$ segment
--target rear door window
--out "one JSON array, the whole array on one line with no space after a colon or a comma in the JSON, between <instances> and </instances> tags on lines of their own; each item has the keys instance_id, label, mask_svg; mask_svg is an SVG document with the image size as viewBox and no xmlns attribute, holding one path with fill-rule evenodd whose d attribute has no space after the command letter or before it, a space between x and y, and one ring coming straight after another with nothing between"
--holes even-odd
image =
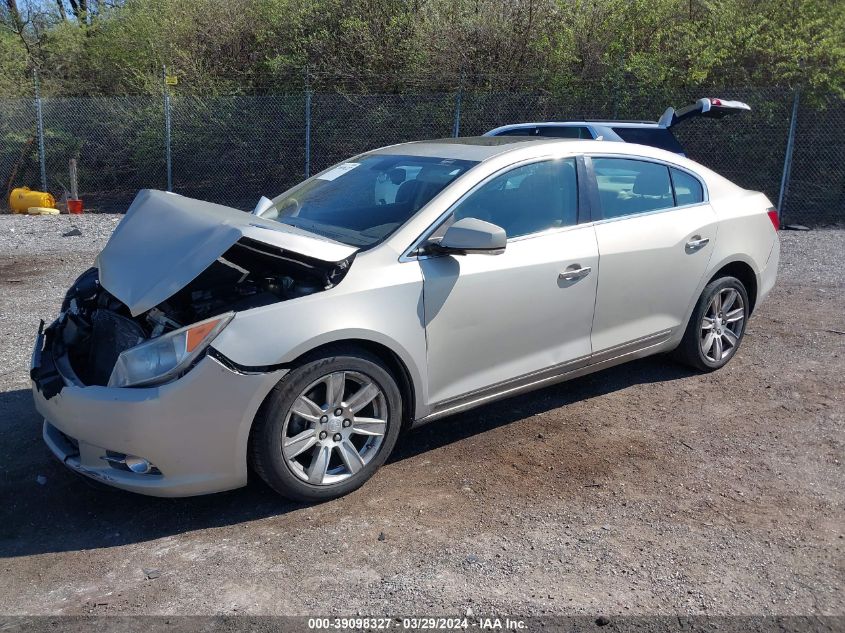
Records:
<instances>
[{"instance_id":1,"label":"rear door window","mask_svg":"<svg viewBox=\"0 0 845 633\"><path fill-rule=\"evenodd\" d=\"M683 148L669 129L656 127L640 128L618 127L612 127L613 131L626 142L650 146L679 154L684 154Z\"/></svg>"},{"instance_id":2,"label":"rear door window","mask_svg":"<svg viewBox=\"0 0 845 633\"><path fill-rule=\"evenodd\" d=\"M670 171L676 202L676 206L681 206L701 203L704 199L703 190L701 183L698 179L686 172L677 169L671 168Z\"/></svg>"},{"instance_id":3,"label":"rear door window","mask_svg":"<svg viewBox=\"0 0 845 633\"><path fill-rule=\"evenodd\" d=\"M593 157L592 162L598 188L603 218L613 218L674 207L674 199L668 166L656 163L633 159Z\"/></svg>"}]
</instances>

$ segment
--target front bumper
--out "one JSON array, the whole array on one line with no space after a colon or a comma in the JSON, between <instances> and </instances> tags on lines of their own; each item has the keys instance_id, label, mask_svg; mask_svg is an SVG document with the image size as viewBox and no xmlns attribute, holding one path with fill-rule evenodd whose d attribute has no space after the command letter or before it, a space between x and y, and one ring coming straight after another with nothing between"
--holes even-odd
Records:
<instances>
[{"instance_id":1,"label":"front bumper","mask_svg":"<svg viewBox=\"0 0 845 633\"><path fill-rule=\"evenodd\" d=\"M247 480L247 444L252 421L262 401L286 371L280 370L267 373L238 373L210 356L206 356L193 369L177 380L160 386L141 388L117 388L78 385L60 374L62 385L55 395L34 379L33 392L36 408L45 418L43 433L46 444L66 466L86 476L122 489L155 496L177 497L217 492L243 486ZM161 473L141 474L122 469L104 459L108 452L139 456L151 462ZM33 377L38 376L41 368L54 365L50 350L41 350L42 339L40 335L33 356Z\"/></svg>"}]
</instances>

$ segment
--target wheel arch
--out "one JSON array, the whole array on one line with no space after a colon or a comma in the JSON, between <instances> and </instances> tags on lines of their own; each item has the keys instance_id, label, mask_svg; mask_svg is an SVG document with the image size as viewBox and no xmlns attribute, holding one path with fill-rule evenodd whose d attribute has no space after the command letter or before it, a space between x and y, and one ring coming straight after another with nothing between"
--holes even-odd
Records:
<instances>
[{"instance_id":1,"label":"wheel arch","mask_svg":"<svg viewBox=\"0 0 845 633\"><path fill-rule=\"evenodd\" d=\"M385 364L388 370L395 378L402 397L402 431L410 429L416 414L416 407L418 395L413 376L408 366L399 353L385 344L371 339L350 337L324 342L299 353L294 359L284 363L285 367L292 368L321 356L346 352L363 351L375 356ZM244 458L248 468L253 469L252 454L248 447L251 443L257 420L273 395L273 389L269 389L262 400L245 431Z\"/></svg>"},{"instance_id":2,"label":"wheel arch","mask_svg":"<svg viewBox=\"0 0 845 633\"><path fill-rule=\"evenodd\" d=\"M728 276L733 276L740 280L746 288L749 300L749 315L752 313L757 302L759 285L759 277L754 266L753 262L740 255L733 255L710 268L710 272L706 272L702 277L696 290L687 307L682 327L677 329L672 339L673 344L679 344L687 327L704 288L717 278Z\"/></svg>"},{"instance_id":3,"label":"wheel arch","mask_svg":"<svg viewBox=\"0 0 845 633\"><path fill-rule=\"evenodd\" d=\"M713 281L719 278L727 276L732 276L738 279L745 286L749 301L749 314L753 313L757 301L758 285L758 280L756 272L748 262L738 259L724 263L713 273L705 284L705 287Z\"/></svg>"},{"instance_id":4,"label":"wheel arch","mask_svg":"<svg viewBox=\"0 0 845 633\"><path fill-rule=\"evenodd\" d=\"M402 412L403 428L410 426L416 411L417 395L413 377L408 367L398 353L385 344L371 339L357 338L345 338L323 343L301 354L289 364L294 365L299 365L312 359L332 354L364 351L376 357L384 363L397 382L402 398Z\"/></svg>"}]
</instances>

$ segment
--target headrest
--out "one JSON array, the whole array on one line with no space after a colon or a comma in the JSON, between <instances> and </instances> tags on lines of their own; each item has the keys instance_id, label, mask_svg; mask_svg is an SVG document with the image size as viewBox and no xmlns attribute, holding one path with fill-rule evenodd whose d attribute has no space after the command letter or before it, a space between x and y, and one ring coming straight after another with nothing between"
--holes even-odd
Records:
<instances>
[{"instance_id":1,"label":"headrest","mask_svg":"<svg viewBox=\"0 0 845 633\"><path fill-rule=\"evenodd\" d=\"M632 192L635 194L651 196L666 196L671 194L668 177L661 177L665 174L647 171L641 173L637 176L633 186Z\"/></svg>"}]
</instances>

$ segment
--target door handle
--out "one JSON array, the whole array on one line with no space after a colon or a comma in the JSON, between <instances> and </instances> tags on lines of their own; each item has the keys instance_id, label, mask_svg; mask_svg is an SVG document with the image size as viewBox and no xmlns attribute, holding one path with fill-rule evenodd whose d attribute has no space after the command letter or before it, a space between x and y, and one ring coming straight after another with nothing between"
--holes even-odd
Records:
<instances>
[{"instance_id":1,"label":"door handle","mask_svg":"<svg viewBox=\"0 0 845 633\"><path fill-rule=\"evenodd\" d=\"M559 279L570 281L578 280L587 276L592 271L591 267L581 267L580 264L573 264L564 271L559 274Z\"/></svg>"},{"instance_id":2,"label":"door handle","mask_svg":"<svg viewBox=\"0 0 845 633\"><path fill-rule=\"evenodd\" d=\"M699 235L695 235L691 240L686 243L686 250L689 252L695 252L699 250L705 246L710 242L709 238L703 238Z\"/></svg>"}]
</instances>

